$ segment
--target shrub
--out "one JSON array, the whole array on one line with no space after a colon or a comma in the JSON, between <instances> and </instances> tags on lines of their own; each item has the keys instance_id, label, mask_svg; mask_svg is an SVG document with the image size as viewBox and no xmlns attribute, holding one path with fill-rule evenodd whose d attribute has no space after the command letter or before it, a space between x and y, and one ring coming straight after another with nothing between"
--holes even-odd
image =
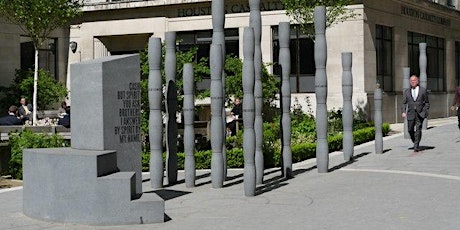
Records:
<instances>
[{"instance_id":1,"label":"shrub","mask_svg":"<svg viewBox=\"0 0 460 230\"><path fill-rule=\"evenodd\" d=\"M67 147L68 143L60 136L56 134L51 135L35 133L26 130L21 132L15 133L10 133L9 138L9 143L11 147L11 158L9 162L9 172L13 178L22 179L22 171L23 173L22 165L23 149L32 148L42 148L63 147Z\"/></svg>"},{"instance_id":2,"label":"shrub","mask_svg":"<svg viewBox=\"0 0 460 230\"><path fill-rule=\"evenodd\" d=\"M3 108L7 108L11 105L15 105L18 104L20 98L24 97L27 98L29 103L32 103L33 87L34 81L33 77L34 73L32 70L16 70L15 77L12 84L8 87L2 87L0 90L4 95L5 97L1 100L0 104ZM43 70L39 70L38 75L38 80L37 103L37 107L43 110L49 108L55 103L61 100L67 96L67 90L65 86L61 83L57 81L53 78L49 72Z\"/></svg>"},{"instance_id":3,"label":"shrub","mask_svg":"<svg viewBox=\"0 0 460 230\"><path fill-rule=\"evenodd\" d=\"M264 168L279 167L281 164L281 147L277 145L277 148L268 148L266 143L272 141L272 130L269 128L271 125L278 126L273 124L266 124L264 132L264 139L265 137L265 131L267 131L267 140L264 140L264 146L267 148L263 150L264 156ZM304 142L302 143L292 144L291 149L292 159L293 163L299 162L308 159L316 157L316 142ZM230 168L240 168L244 167L244 155L242 147L237 146L231 149L227 149L226 153L227 159L227 166ZM354 143L356 145L364 143L375 139L375 127L368 127L353 131ZM211 165L212 150L208 150L204 151L195 151L194 158L195 156L196 169L209 169ZM341 150L343 146L343 134L339 133L337 134L328 136L328 146L330 152ZM143 170L148 172L149 160L149 152L144 151L143 153L142 160ZM178 153L178 168L183 170L185 157L184 153ZM386 136L390 130L389 124L385 123L382 127L383 136ZM166 158L166 153L162 153L164 162ZM233 137L229 140L235 140L239 137ZM280 142L278 139L278 145Z\"/></svg>"}]
</instances>

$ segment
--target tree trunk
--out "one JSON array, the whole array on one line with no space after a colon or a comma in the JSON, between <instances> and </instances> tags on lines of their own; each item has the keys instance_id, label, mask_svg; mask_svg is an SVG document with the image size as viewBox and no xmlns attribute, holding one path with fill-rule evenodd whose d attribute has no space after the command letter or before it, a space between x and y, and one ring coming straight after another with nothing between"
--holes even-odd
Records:
<instances>
[{"instance_id":1,"label":"tree trunk","mask_svg":"<svg viewBox=\"0 0 460 230\"><path fill-rule=\"evenodd\" d=\"M34 80L33 99L33 113L32 111L33 120L32 120L34 127L37 123L37 92L38 74L38 68L39 62L38 64L39 53L38 48L35 48L35 55L34 74Z\"/></svg>"}]
</instances>

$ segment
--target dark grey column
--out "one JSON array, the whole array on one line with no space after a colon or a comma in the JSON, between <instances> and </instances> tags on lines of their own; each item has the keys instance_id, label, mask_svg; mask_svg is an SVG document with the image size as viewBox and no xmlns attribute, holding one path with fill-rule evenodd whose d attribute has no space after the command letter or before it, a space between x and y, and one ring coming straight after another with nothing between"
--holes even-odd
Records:
<instances>
[{"instance_id":1,"label":"dark grey column","mask_svg":"<svg viewBox=\"0 0 460 230\"><path fill-rule=\"evenodd\" d=\"M352 159L354 152L353 124L353 108L352 103L353 87L352 64L352 52L342 52L342 66L343 70L342 77L342 83L343 105L342 119L343 123L343 152L345 161L349 161Z\"/></svg>"},{"instance_id":2,"label":"dark grey column","mask_svg":"<svg viewBox=\"0 0 460 230\"><path fill-rule=\"evenodd\" d=\"M315 82L316 104L317 104L316 113L316 125L317 139L316 156L318 171L320 173L324 173L328 172L328 167L329 159L328 152L329 154L327 135L328 126L327 105L327 75L326 71L327 53L327 46L325 34L326 26L326 6L316 6L314 10L315 40L315 66L316 64Z\"/></svg>"},{"instance_id":3,"label":"dark grey column","mask_svg":"<svg viewBox=\"0 0 460 230\"><path fill-rule=\"evenodd\" d=\"M148 90L150 112L149 115L149 137L151 154L150 157L150 180L152 188L161 188L163 185L164 170L162 153L163 155L163 121L161 108L162 100L162 86L161 66L162 46L160 38L150 37L149 42L148 54L149 68L149 73Z\"/></svg>"},{"instance_id":4,"label":"dark grey column","mask_svg":"<svg viewBox=\"0 0 460 230\"><path fill-rule=\"evenodd\" d=\"M281 93L281 101L282 115L281 119L282 139L282 145L283 173L284 177L292 177L292 164L291 141L291 122L290 107L291 103L290 80L289 82L291 68L290 64L291 62L290 51L289 47L290 39L290 22L280 22L278 32L279 30L279 60L281 67L282 72Z\"/></svg>"},{"instance_id":5,"label":"dark grey column","mask_svg":"<svg viewBox=\"0 0 460 230\"><path fill-rule=\"evenodd\" d=\"M195 148L194 116L195 109L194 106L194 77L193 66L190 62L183 65L183 82L184 98L183 102L184 126L184 146L185 160L184 164L185 176L185 181L186 187L195 187L195 178L196 174L195 169L195 160L194 156Z\"/></svg>"},{"instance_id":6,"label":"dark grey column","mask_svg":"<svg viewBox=\"0 0 460 230\"><path fill-rule=\"evenodd\" d=\"M244 162L244 188L245 196L255 196L256 180L255 155L255 132L254 128L255 114L254 85L254 33L252 27L245 27L243 37L243 93L243 112L244 136L243 140Z\"/></svg>"},{"instance_id":7,"label":"dark grey column","mask_svg":"<svg viewBox=\"0 0 460 230\"><path fill-rule=\"evenodd\" d=\"M375 150L377 154L382 154L383 152L383 142L382 123L383 125L382 116L382 91L379 84L378 83L374 92L374 108L375 106L374 113L375 134Z\"/></svg>"},{"instance_id":8,"label":"dark grey column","mask_svg":"<svg viewBox=\"0 0 460 230\"><path fill-rule=\"evenodd\" d=\"M253 28L254 32L254 40L255 44L254 51L254 67L255 81L254 88L255 110L255 122L254 127L256 140L255 143L255 154L256 176L256 184L263 184L264 166L264 161L262 148L263 138L263 128L262 109L263 105L262 94L262 83L261 79L262 71L262 63L261 40L261 21L260 4L260 0L249 0L250 12L250 21L249 26Z\"/></svg>"},{"instance_id":9,"label":"dark grey column","mask_svg":"<svg viewBox=\"0 0 460 230\"><path fill-rule=\"evenodd\" d=\"M226 54L225 47L225 36L224 32L225 18L225 0L215 0L211 2L212 12L212 21L213 29L212 44L219 45L221 46L222 64L221 74L222 82L222 88L223 92L222 96L223 104L222 109L223 137L224 139L222 147L223 163L224 172L223 176L225 181L227 172L226 157L226 148L225 144L226 130L226 121L225 116L226 118L225 107L225 87L226 81L224 68L225 64L225 58Z\"/></svg>"},{"instance_id":10,"label":"dark grey column","mask_svg":"<svg viewBox=\"0 0 460 230\"><path fill-rule=\"evenodd\" d=\"M211 168L211 172L212 188L222 188L224 179L224 166L222 149L224 138L222 116L223 98L222 77L222 56L221 54L222 50L220 45L211 44L210 49L210 60L211 80L211 84L210 88L211 92L211 143L212 151Z\"/></svg>"},{"instance_id":11,"label":"dark grey column","mask_svg":"<svg viewBox=\"0 0 460 230\"><path fill-rule=\"evenodd\" d=\"M177 125L176 121L177 103L176 69L176 56L175 52L176 48L176 32L166 32L165 35L165 63L166 85L167 88L166 93L166 108L167 118L166 135L167 139L166 141L167 153L166 174L169 184L175 184L177 181Z\"/></svg>"},{"instance_id":12,"label":"dark grey column","mask_svg":"<svg viewBox=\"0 0 460 230\"><path fill-rule=\"evenodd\" d=\"M426 73L427 65L427 57L426 50L427 44L425 43L419 43L419 56L420 80L420 86L425 88L426 90L427 88L427 71ZM425 130L427 129L428 123L428 119L424 119L422 129Z\"/></svg>"},{"instance_id":13,"label":"dark grey column","mask_svg":"<svg viewBox=\"0 0 460 230\"><path fill-rule=\"evenodd\" d=\"M403 85L402 83L403 89L403 94L405 90L410 88L409 77L410 79L410 68L408 67L404 67L403 70ZM410 135L408 131L408 124L407 117L404 117L404 138L406 139L410 139ZM406 110L407 112L407 107Z\"/></svg>"}]
</instances>

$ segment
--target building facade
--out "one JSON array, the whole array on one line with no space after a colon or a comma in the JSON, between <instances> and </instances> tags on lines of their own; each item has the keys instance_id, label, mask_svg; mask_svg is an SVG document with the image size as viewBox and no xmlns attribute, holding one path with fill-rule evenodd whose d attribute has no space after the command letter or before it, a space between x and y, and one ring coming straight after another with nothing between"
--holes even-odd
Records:
<instances>
[{"instance_id":1,"label":"building facade","mask_svg":"<svg viewBox=\"0 0 460 230\"><path fill-rule=\"evenodd\" d=\"M411 67L411 73L419 75L418 64L418 43L427 42L428 65L427 70L431 104L430 118L453 116L448 108L453 96L454 87L460 83L460 0L361 0L349 6L358 16L332 26L326 30L328 53L327 65L328 85L328 109L338 109L342 107L341 77L342 73L341 52L353 52L353 104L356 109L363 109L372 119L373 103L373 93L377 83L383 88L384 94L383 106L384 122L402 122L400 106L403 80L402 67ZM68 64L111 55L135 53L145 49L151 35L162 38L167 31L177 31L179 49L186 49L192 46L199 47L198 56L208 56L212 35L211 0L189 0L185 1L173 0L85 0L84 15L70 27L70 35L61 41L73 43L73 51L58 41L62 50L68 52ZM314 58L314 41L300 31L296 25L292 22L291 37L291 81L292 103L299 103L307 110L315 112L314 76L315 71ZM262 38L261 43L264 63L276 63L278 59L277 29L279 22L289 21L279 0L261 0ZM227 0L225 28L227 54L242 57L242 39L244 27L249 26L249 10L248 1L234 0ZM204 80L199 87L209 87L209 81ZM67 62L57 64L65 67ZM59 79L63 80L66 75L62 74ZM269 69L276 74L277 70Z\"/></svg>"},{"instance_id":2,"label":"building facade","mask_svg":"<svg viewBox=\"0 0 460 230\"><path fill-rule=\"evenodd\" d=\"M32 41L20 27L13 23L0 17L0 82L0 86L9 86L14 79L16 70L21 70L34 69L34 61L35 49ZM44 46L39 50L39 68L49 71L51 75L61 82L66 82L69 42L69 29L67 28L54 30L45 42ZM7 110L7 108L0 108L1 109Z\"/></svg>"}]
</instances>

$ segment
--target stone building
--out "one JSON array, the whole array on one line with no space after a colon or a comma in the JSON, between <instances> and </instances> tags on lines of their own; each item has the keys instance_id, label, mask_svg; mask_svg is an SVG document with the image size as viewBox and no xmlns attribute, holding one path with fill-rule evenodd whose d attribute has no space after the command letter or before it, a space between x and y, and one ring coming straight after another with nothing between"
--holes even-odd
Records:
<instances>
[{"instance_id":1,"label":"stone building","mask_svg":"<svg viewBox=\"0 0 460 230\"><path fill-rule=\"evenodd\" d=\"M410 67L413 74L419 74L418 59L418 43L427 42L428 67L427 72L431 103L430 118L445 117L453 115L448 109L448 105L452 99L453 91L460 81L460 0L357 0L348 7L358 13L356 17L335 25L327 29L328 55L327 65L328 81L328 109L342 108L341 76L342 72L341 59L341 52L353 52L353 77L354 81L353 102L354 107L362 109L370 115L373 108L373 93L376 83L380 84L384 91L383 110L385 122L401 122L400 105L403 80L402 67ZM211 0L163 0L85 0L84 15L70 27L70 34L66 41L72 43L75 52L62 48L68 52L68 62L73 63L111 55L135 53L145 49L149 37L153 35L163 38L166 31L176 31L178 36L178 49L186 49L192 46L199 46L198 56L208 56L212 33L211 10ZM308 99L314 112L315 107L314 80L314 42L300 31L293 22L291 33L291 88L293 103L298 102L306 109ZM289 21L279 0L261 0L263 62L270 63L277 62L278 43L277 32L278 22ZM226 0L226 17L225 28L227 53L242 57L242 45L243 28L249 24L249 10L248 1L234 0ZM209 78L201 83L199 87L209 87ZM6 64L3 59L0 72L5 73L2 66ZM65 75L58 75L60 80L65 79ZM64 60L58 57L59 63ZM68 64L58 64L64 67Z\"/></svg>"}]
</instances>

